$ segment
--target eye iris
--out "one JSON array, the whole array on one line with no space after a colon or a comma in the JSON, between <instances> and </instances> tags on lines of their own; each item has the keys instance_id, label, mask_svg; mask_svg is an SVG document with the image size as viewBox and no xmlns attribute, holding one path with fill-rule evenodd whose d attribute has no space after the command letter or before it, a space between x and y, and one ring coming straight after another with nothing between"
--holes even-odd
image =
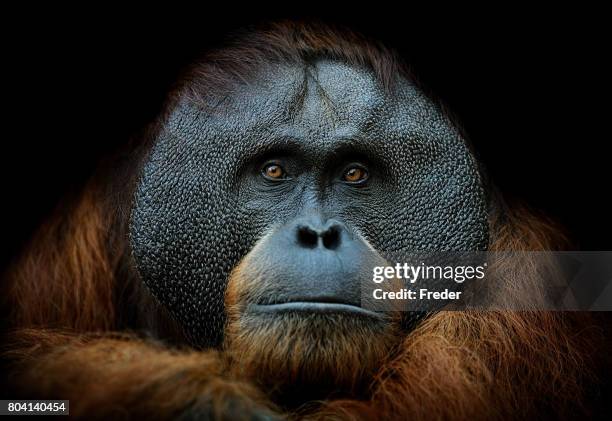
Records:
<instances>
[{"instance_id":1,"label":"eye iris","mask_svg":"<svg viewBox=\"0 0 612 421\"><path fill-rule=\"evenodd\" d=\"M281 178L283 174L283 170L280 166L275 164L272 164L265 167L265 173L268 177L273 178Z\"/></svg>"},{"instance_id":2,"label":"eye iris","mask_svg":"<svg viewBox=\"0 0 612 421\"><path fill-rule=\"evenodd\" d=\"M365 170L364 170L360 168L354 167L347 170L344 176L344 179L349 182L357 182L363 180L365 177Z\"/></svg>"}]
</instances>

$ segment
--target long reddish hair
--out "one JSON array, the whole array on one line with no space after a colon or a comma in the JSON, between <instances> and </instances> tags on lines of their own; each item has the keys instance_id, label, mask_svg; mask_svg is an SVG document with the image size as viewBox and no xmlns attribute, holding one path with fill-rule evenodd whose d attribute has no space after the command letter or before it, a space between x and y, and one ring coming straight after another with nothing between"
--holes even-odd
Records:
<instances>
[{"instance_id":1,"label":"long reddish hair","mask_svg":"<svg viewBox=\"0 0 612 421\"><path fill-rule=\"evenodd\" d=\"M43 226L5 276L3 297L10 309L10 323L15 331L6 354L15 364L19 384L36 384L36 396L61 396L74 399L72 410L75 415L102 408L104 402L115 402L146 413L154 404L160 417L171 416L179 405L199 394L222 388L218 383L201 383L210 373L224 373L226 360L218 351L201 352L190 349L171 349L124 332L128 329L151 329L181 344L184 339L180 328L148 294L133 269L127 240L125 204L132 193L127 189L119 203L102 176L92 181L75 201L62 207ZM587 385L592 381L595 359L599 353L598 330L587 315L570 313L491 311L487 312L440 312L428 318L402 340L400 349L374 375L366 398L325 401L312 408L300 408L313 418L335 417L353 419L415 418L419 419L524 417L539 413L561 413L569 407L581 407ZM264 60L297 60L317 56L327 56L370 67L385 86L391 85L396 74L406 72L393 53L356 35L318 26L279 24L257 33L246 41L210 55L187 72L168 104L185 95L200 101L203 92L226 88ZM507 207L498 196L492 195L490 250L556 250L568 244L556 225L521 206ZM255 387L246 382L233 384L232 393L241 393L274 410L279 410ZM526 276L507 267L499 271L508 280ZM350 355L351 347L346 345L347 359L357 360L363 356ZM152 127L151 134L163 124L164 115ZM156 384L143 391L134 384ZM83 379L88 376L96 379L95 385Z\"/></svg>"}]
</instances>

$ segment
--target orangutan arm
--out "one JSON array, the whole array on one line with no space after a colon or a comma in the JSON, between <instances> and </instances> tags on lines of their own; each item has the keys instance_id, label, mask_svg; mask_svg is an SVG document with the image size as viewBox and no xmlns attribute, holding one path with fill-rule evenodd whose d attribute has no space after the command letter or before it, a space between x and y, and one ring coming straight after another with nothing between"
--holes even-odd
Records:
<instances>
[{"instance_id":1,"label":"orangutan arm","mask_svg":"<svg viewBox=\"0 0 612 421\"><path fill-rule=\"evenodd\" d=\"M70 414L79 417L107 419L153 417L157 419L275 419L272 407L256 387L243 381L233 380L224 375L224 361L217 351L171 350L159 344L124 334L112 335L73 335L69 333L39 329L23 329L14 334L11 348L7 354L13 365L14 384L27 386L27 398L46 399L70 399Z\"/></svg>"}]
</instances>

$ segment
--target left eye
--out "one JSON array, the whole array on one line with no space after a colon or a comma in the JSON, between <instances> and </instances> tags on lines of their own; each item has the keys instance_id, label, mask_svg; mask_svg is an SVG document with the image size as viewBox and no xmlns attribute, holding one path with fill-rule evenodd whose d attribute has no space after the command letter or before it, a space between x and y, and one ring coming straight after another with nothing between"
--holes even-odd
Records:
<instances>
[{"instance_id":1,"label":"left eye","mask_svg":"<svg viewBox=\"0 0 612 421\"><path fill-rule=\"evenodd\" d=\"M282 166L274 163L267 163L262 169L262 175L266 178L273 180L281 180L286 178L286 172Z\"/></svg>"},{"instance_id":2,"label":"left eye","mask_svg":"<svg viewBox=\"0 0 612 421\"><path fill-rule=\"evenodd\" d=\"M356 184L364 182L368 177L369 175L366 169L360 166L351 166L345 170L342 176L343 181L348 182L346 183Z\"/></svg>"}]
</instances>

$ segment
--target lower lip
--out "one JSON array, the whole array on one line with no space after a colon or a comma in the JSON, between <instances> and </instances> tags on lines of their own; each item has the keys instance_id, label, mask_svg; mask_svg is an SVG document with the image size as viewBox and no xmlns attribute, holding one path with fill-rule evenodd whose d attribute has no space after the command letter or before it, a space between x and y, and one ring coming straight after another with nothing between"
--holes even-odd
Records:
<instances>
[{"instance_id":1,"label":"lower lip","mask_svg":"<svg viewBox=\"0 0 612 421\"><path fill-rule=\"evenodd\" d=\"M355 306L347 304L318 302L288 302L284 303L267 305L261 305L253 304L249 306L251 310L263 313L301 312L308 313L317 313L322 314L326 313L330 314L347 314L359 316L374 317L372 318L383 319L385 315L378 313Z\"/></svg>"}]
</instances>

